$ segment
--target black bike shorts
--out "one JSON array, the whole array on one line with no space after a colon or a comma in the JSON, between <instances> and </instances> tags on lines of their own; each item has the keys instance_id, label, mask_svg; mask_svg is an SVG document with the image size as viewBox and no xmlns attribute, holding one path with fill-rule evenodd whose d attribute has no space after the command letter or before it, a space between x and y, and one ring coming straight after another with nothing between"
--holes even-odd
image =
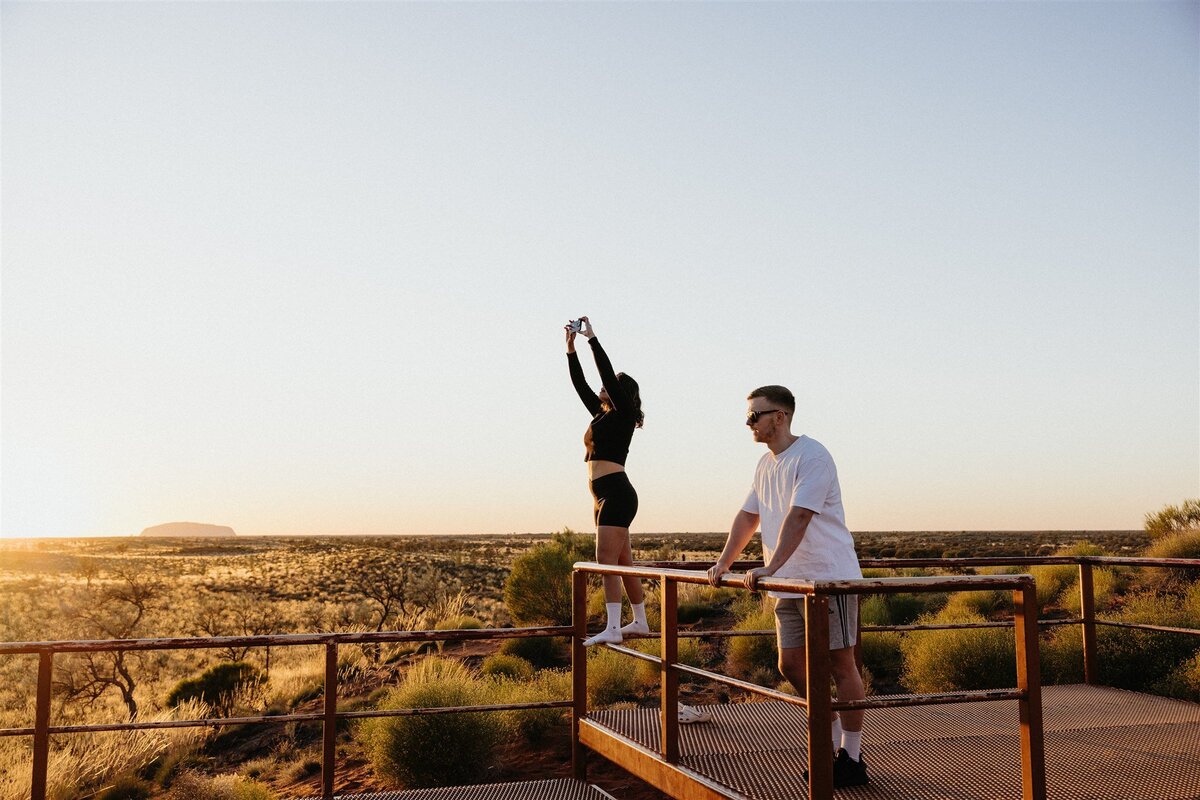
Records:
<instances>
[{"instance_id":1,"label":"black bike shorts","mask_svg":"<svg viewBox=\"0 0 1200 800\"><path fill-rule=\"evenodd\" d=\"M638 510L638 499L637 494L625 472L616 472L591 481L590 486L594 499L594 520L596 525L623 527L629 528Z\"/></svg>"}]
</instances>

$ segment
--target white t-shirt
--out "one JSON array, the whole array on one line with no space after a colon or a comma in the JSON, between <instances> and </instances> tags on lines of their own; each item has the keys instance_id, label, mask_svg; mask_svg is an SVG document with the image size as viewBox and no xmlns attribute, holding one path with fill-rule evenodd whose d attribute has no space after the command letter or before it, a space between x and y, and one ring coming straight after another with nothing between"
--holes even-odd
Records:
<instances>
[{"instance_id":1,"label":"white t-shirt","mask_svg":"<svg viewBox=\"0 0 1200 800\"><path fill-rule=\"evenodd\" d=\"M764 556L768 561L777 547L783 522L794 506L814 511L801 542L790 558L774 575L780 578L802 578L808 580L834 580L857 579L862 577L852 535L846 525L836 467L827 449L818 442L806 436L801 436L779 456L768 450L757 466L753 486L743 506L743 510L760 516ZM771 591L773 597L795 597L799 595Z\"/></svg>"}]
</instances>

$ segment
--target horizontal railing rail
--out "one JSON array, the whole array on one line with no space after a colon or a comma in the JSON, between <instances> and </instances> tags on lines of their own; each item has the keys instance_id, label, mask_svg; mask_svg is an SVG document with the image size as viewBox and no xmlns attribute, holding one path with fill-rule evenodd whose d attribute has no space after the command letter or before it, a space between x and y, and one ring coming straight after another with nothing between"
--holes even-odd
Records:
<instances>
[{"instance_id":1,"label":"horizontal railing rail","mask_svg":"<svg viewBox=\"0 0 1200 800\"><path fill-rule=\"evenodd\" d=\"M0 736L33 736L31 799L46 800L50 735L245 725L321 722L322 726L322 800L333 799L336 768L335 747L336 727L339 720L436 714L492 712L547 708L574 708L576 700L435 708L338 711L338 647L348 645L438 641L453 642L493 639L542 638L574 635L573 625L496 629L284 634L231 637L201 637L107 640L76 640L0 643L0 655L39 655L39 664L34 727L0 729ZM288 714L142 722L135 720L122 723L50 726L53 662L55 655L102 652L219 649L229 647L281 647L322 646L325 650L323 709L320 713Z\"/></svg>"}]
</instances>

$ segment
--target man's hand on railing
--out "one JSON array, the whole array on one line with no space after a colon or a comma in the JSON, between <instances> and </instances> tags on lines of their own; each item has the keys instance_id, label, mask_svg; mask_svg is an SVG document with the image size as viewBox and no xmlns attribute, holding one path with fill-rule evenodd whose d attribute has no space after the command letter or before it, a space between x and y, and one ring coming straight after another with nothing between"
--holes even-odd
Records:
<instances>
[{"instance_id":1,"label":"man's hand on railing","mask_svg":"<svg viewBox=\"0 0 1200 800\"><path fill-rule=\"evenodd\" d=\"M747 589L751 591L757 591L757 585L760 578L769 578L774 574L774 570L766 567L762 567L748 570L744 574L743 580Z\"/></svg>"},{"instance_id":2,"label":"man's hand on railing","mask_svg":"<svg viewBox=\"0 0 1200 800\"><path fill-rule=\"evenodd\" d=\"M721 577L728 571L728 565L718 560L714 565L707 570L707 578L709 583L714 586L719 586Z\"/></svg>"}]
</instances>

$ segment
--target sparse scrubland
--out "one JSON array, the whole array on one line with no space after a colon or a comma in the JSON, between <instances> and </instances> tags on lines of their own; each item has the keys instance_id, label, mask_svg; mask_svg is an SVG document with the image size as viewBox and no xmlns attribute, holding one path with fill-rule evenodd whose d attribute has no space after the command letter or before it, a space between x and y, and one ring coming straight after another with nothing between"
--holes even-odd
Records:
<instances>
[{"instance_id":1,"label":"sparse scrubland","mask_svg":"<svg viewBox=\"0 0 1200 800\"><path fill-rule=\"evenodd\" d=\"M7 641L241 635L319 631L413 630L563 624L570 620L570 564L593 558L593 537L565 531L549 536L245 538L213 540L145 539L29 540L0 543L0 638ZM247 800L318 795L321 735L317 722L54 736L50 766L51 798ZM320 647L240 648L63 656L55 658L53 725L312 712L321 709L325 655ZM339 791L373 790L568 774L566 710L550 708L491 713L423 715L345 722L339 729ZM570 698L569 649L561 638L471 642L442 647L404 643L339 648L340 710L542 702ZM1148 516L1146 532L1003 533L993 532L859 534L862 558L1091 554L1200 558L1195 501ZM945 691L1013 685L1013 642L1009 629L864 633L863 655L873 693ZM1117 686L1200 700L1200 636L1099 628L1102 680ZM1104 618L1200 629L1200 571L1118 568L1093 569L1097 612ZM864 626L1012 618L1012 600L1007 592L902 594L861 598ZM781 686L773 635L679 640L681 661L772 686ZM679 590L679 622L685 628L772 631L774 615L759 595L685 584ZM589 652L589 701L593 706L658 703L658 666L599 649ZM32 725L36 656L0 657L0 728ZM724 534L634 535L639 560L712 561L723 544ZM1044 682L1078 682L1083 675L1079 626L1067 625L1044 629L1041 650ZM1065 618L1079 615L1078 571L1074 566L1033 567L1042 617ZM0 737L0 800L29 796L30 737ZM714 703L748 699L734 690L686 677L680 690L685 702ZM647 583L650 624L660 621L659 591ZM588 607L597 617L604 607L594 579ZM641 651L658 654L657 639L632 642ZM909 569L901 574L935 575L932 569Z\"/></svg>"}]
</instances>

